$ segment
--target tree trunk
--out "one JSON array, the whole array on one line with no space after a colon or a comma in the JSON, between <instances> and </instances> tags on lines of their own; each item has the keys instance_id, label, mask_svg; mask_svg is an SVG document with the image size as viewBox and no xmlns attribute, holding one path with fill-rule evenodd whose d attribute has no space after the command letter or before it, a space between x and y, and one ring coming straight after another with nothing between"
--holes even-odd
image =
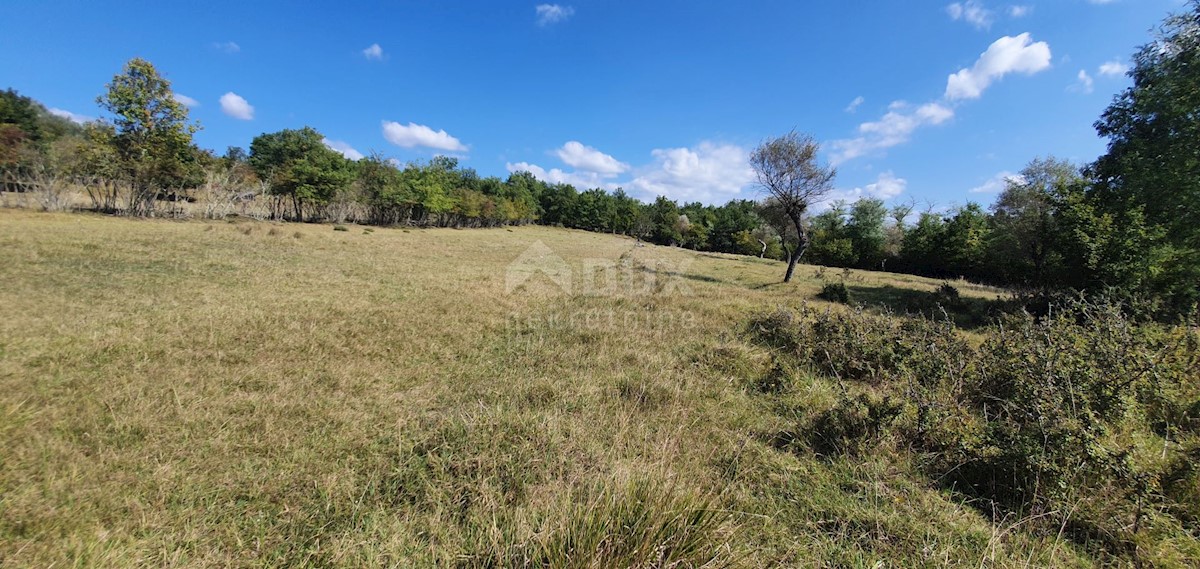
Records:
<instances>
[{"instance_id":1,"label":"tree trunk","mask_svg":"<svg viewBox=\"0 0 1200 569\"><path fill-rule=\"evenodd\" d=\"M797 233L797 247L793 250L784 250L788 252L788 268L785 274L784 283L790 282L797 264L808 246L808 238L802 223L800 213L789 214Z\"/></svg>"},{"instance_id":2,"label":"tree trunk","mask_svg":"<svg viewBox=\"0 0 1200 569\"><path fill-rule=\"evenodd\" d=\"M761 244L760 259L765 257L765 253L768 247L767 243L761 239L757 241Z\"/></svg>"},{"instance_id":3,"label":"tree trunk","mask_svg":"<svg viewBox=\"0 0 1200 569\"><path fill-rule=\"evenodd\" d=\"M783 282L786 283L790 282L793 276L795 268L799 259L799 254L794 252L789 254L788 265ZM795 249L798 253L799 248Z\"/></svg>"}]
</instances>

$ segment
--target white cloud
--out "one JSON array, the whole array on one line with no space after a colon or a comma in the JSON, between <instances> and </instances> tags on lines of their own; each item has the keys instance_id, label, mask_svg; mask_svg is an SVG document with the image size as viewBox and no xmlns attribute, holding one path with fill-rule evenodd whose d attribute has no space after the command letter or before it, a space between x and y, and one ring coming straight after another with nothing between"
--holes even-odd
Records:
<instances>
[{"instance_id":1,"label":"white cloud","mask_svg":"<svg viewBox=\"0 0 1200 569\"><path fill-rule=\"evenodd\" d=\"M612 157L592 147L586 146L577 141L569 141L556 151L556 155L566 164L576 169L599 174L606 177L613 176L629 170L629 165L621 162Z\"/></svg>"},{"instance_id":2,"label":"white cloud","mask_svg":"<svg viewBox=\"0 0 1200 569\"><path fill-rule=\"evenodd\" d=\"M383 59L383 51L381 47L377 42L367 48L362 50L363 55L368 59L381 60Z\"/></svg>"},{"instance_id":3,"label":"white cloud","mask_svg":"<svg viewBox=\"0 0 1200 569\"><path fill-rule=\"evenodd\" d=\"M231 117L242 120L252 120L254 116L254 107L248 103L246 99L232 92L228 92L221 96L219 101L223 113Z\"/></svg>"},{"instance_id":4,"label":"white cloud","mask_svg":"<svg viewBox=\"0 0 1200 569\"><path fill-rule=\"evenodd\" d=\"M945 97L951 100L979 98L991 83L1011 73L1022 73L1031 75L1049 68L1051 63L1051 52L1048 44L1044 42L1033 42L1029 33L1024 33L1014 37L1006 36L995 41L979 58L971 69L962 69L948 78Z\"/></svg>"},{"instance_id":5,"label":"white cloud","mask_svg":"<svg viewBox=\"0 0 1200 569\"><path fill-rule=\"evenodd\" d=\"M444 130L435 131L430 127L413 123L406 125L390 121L382 121L383 136L391 143L404 148L423 147L454 152L466 152L469 148Z\"/></svg>"},{"instance_id":6,"label":"white cloud","mask_svg":"<svg viewBox=\"0 0 1200 569\"><path fill-rule=\"evenodd\" d=\"M1129 67L1127 64L1120 61L1110 61L1099 66L1099 74L1103 76L1120 76L1124 75L1129 71Z\"/></svg>"},{"instance_id":7,"label":"white cloud","mask_svg":"<svg viewBox=\"0 0 1200 569\"><path fill-rule=\"evenodd\" d=\"M980 185L969 190L972 193L999 193L1005 189L1010 181L1016 183L1024 183L1025 178L1018 174L1008 171L1003 171L998 173Z\"/></svg>"},{"instance_id":8,"label":"white cloud","mask_svg":"<svg viewBox=\"0 0 1200 569\"><path fill-rule=\"evenodd\" d=\"M1088 94L1092 93L1094 90L1094 79L1084 70L1080 70L1077 75L1077 83L1072 86L1072 90Z\"/></svg>"},{"instance_id":9,"label":"white cloud","mask_svg":"<svg viewBox=\"0 0 1200 569\"><path fill-rule=\"evenodd\" d=\"M834 141L832 145L834 150L832 161L835 165L866 154L873 151L886 149L907 142L919 127L939 125L953 118L954 110L938 103L929 103L910 111L908 105L902 102L894 102L889 107L889 111L878 121L861 123L858 128L859 136L855 138Z\"/></svg>"},{"instance_id":10,"label":"white cloud","mask_svg":"<svg viewBox=\"0 0 1200 569\"><path fill-rule=\"evenodd\" d=\"M552 184L569 184L581 190L596 188L603 188L611 191L620 185L609 181L605 181L601 175L593 172L569 172L556 168L547 170L540 166L524 162L506 163L506 168L510 173L524 171L531 173L534 177L544 182Z\"/></svg>"},{"instance_id":11,"label":"white cloud","mask_svg":"<svg viewBox=\"0 0 1200 569\"><path fill-rule=\"evenodd\" d=\"M212 44L213 48L228 54L231 54L240 52L240 46L236 43L232 41L226 42L216 42Z\"/></svg>"},{"instance_id":12,"label":"white cloud","mask_svg":"<svg viewBox=\"0 0 1200 569\"><path fill-rule=\"evenodd\" d=\"M200 105L199 101L195 99L179 93L173 93L172 96L175 101L189 108L196 107Z\"/></svg>"},{"instance_id":13,"label":"white cloud","mask_svg":"<svg viewBox=\"0 0 1200 569\"><path fill-rule=\"evenodd\" d=\"M651 152L654 163L638 170L628 186L648 196L663 195L679 201L701 201L707 203L721 203L736 196L754 181L755 176L748 159L749 152L740 146L703 142L694 148L678 148L656 149Z\"/></svg>"},{"instance_id":14,"label":"white cloud","mask_svg":"<svg viewBox=\"0 0 1200 569\"><path fill-rule=\"evenodd\" d=\"M851 189L839 189L832 192L819 203L814 205L816 210L822 210L826 209L835 202L842 200L852 202L865 197L886 200L899 196L907 190L907 180L896 177L892 171L887 171L879 174L875 182Z\"/></svg>"},{"instance_id":15,"label":"white cloud","mask_svg":"<svg viewBox=\"0 0 1200 569\"><path fill-rule=\"evenodd\" d=\"M623 169L619 172L604 160L608 169L587 170L598 166L590 161L568 161L561 148L557 152L564 161L579 169L571 171L554 168L548 170L540 166L526 162L506 163L508 172L527 171L540 180L550 183L568 183L579 189L601 188L612 191L622 186L641 198L650 199L660 195L683 202L723 203L737 196L754 181L754 173L749 164L749 152L744 148L733 145L703 142L694 147L656 149L651 152L652 163L632 170L632 179L616 181L615 174L630 171L629 165L621 164Z\"/></svg>"},{"instance_id":16,"label":"white cloud","mask_svg":"<svg viewBox=\"0 0 1200 569\"><path fill-rule=\"evenodd\" d=\"M988 9L979 0L967 0L967 1L953 3L947 6L946 10L949 16L954 20L962 20L969 23L978 29L985 29L990 28L994 20L994 13Z\"/></svg>"},{"instance_id":17,"label":"white cloud","mask_svg":"<svg viewBox=\"0 0 1200 569\"><path fill-rule=\"evenodd\" d=\"M345 142L323 138L322 141L325 146L340 153L348 159L356 161L362 159L364 155Z\"/></svg>"},{"instance_id":18,"label":"white cloud","mask_svg":"<svg viewBox=\"0 0 1200 569\"><path fill-rule=\"evenodd\" d=\"M869 184L864 187L865 193L873 197L877 197L883 199L889 199L897 196L903 193L907 188L907 181L902 178L897 178L892 171L887 171L880 174L875 183Z\"/></svg>"},{"instance_id":19,"label":"white cloud","mask_svg":"<svg viewBox=\"0 0 1200 569\"><path fill-rule=\"evenodd\" d=\"M845 112L850 113L855 113L859 106L860 106L865 102L865 98L862 96L858 96L845 108Z\"/></svg>"},{"instance_id":20,"label":"white cloud","mask_svg":"<svg viewBox=\"0 0 1200 569\"><path fill-rule=\"evenodd\" d=\"M1030 14L1033 10L1032 6L1026 5L1013 5L1008 8L1008 15L1013 18L1021 18Z\"/></svg>"},{"instance_id":21,"label":"white cloud","mask_svg":"<svg viewBox=\"0 0 1200 569\"><path fill-rule=\"evenodd\" d=\"M542 4L535 7L538 26L545 26L558 23L566 20L574 14L574 8L570 6L563 6L556 4Z\"/></svg>"},{"instance_id":22,"label":"white cloud","mask_svg":"<svg viewBox=\"0 0 1200 569\"><path fill-rule=\"evenodd\" d=\"M54 108L47 109L50 114L69 120L78 124L84 124L96 120L92 117L74 113L62 109Z\"/></svg>"}]
</instances>

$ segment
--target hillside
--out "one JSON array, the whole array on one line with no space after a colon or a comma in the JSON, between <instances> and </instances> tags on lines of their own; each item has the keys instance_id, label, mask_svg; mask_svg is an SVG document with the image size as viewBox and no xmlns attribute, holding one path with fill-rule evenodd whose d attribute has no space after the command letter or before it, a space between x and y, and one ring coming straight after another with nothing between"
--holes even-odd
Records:
<instances>
[{"instance_id":1,"label":"hillside","mask_svg":"<svg viewBox=\"0 0 1200 569\"><path fill-rule=\"evenodd\" d=\"M1063 537L1026 530L1025 520L982 512L920 472L907 453L888 450L829 456L782 447L773 436L795 425L787 406L833 396L837 382L804 382L786 397L768 395L754 385L771 371L770 348L747 338L747 322L782 307L835 307L815 298L824 283L846 281L854 298L898 306L935 290L941 282L909 276L800 266L794 283L781 285L782 262L637 244L628 238L545 227L414 230L255 222L175 222L0 210L0 497L0 562L7 566L627 566L1088 566L1098 558ZM968 305L995 299L1001 292L957 283Z\"/></svg>"}]
</instances>

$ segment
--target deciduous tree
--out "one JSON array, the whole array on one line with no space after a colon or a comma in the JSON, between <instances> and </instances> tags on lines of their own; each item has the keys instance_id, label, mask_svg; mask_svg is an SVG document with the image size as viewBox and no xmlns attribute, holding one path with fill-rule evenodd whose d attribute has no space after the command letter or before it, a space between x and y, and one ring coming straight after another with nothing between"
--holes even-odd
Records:
<instances>
[{"instance_id":1,"label":"deciduous tree","mask_svg":"<svg viewBox=\"0 0 1200 569\"><path fill-rule=\"evenodd\" d=\"M785 135L764 141L751 153L750 163L755 171L757 183L768 195L778 213L790 223L795 235L795 245L788 252L788 265L783 282L789 282L794 274L795 267L810 243L804 221L810 206L824 198L833 189L832 182L836 174L836 170L819 162L818 157L819 145L809 136L793 131ZM777 227L781 236L787 231Z\"/></svg>"}]
</instances>

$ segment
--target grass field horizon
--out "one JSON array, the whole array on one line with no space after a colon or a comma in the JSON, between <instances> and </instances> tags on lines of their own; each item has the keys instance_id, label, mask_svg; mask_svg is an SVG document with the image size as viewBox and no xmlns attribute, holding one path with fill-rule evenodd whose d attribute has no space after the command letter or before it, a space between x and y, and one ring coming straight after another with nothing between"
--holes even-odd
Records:
<instances>
[{"instance_id":1,"label":"grass field horizon","mask_svg":"<svg viewBox=\"0 0 1200 569\"><path fill-rule=\"evenodd\" d=\"M750 385L772 370L767 349L744 338L747 319L784 307L844 308L815 298L825 282L845 282L859 300L899 305L907 294L929 294L943 282L906 275L800 266L794 283L782 284L783 262L639 244L625 237L538 226L470 230L349 227L309 224L138 220L96 215L0 210L0 427L0 561L6 566L489 566L645 567L906 566L1087 566L1096 561L1068 540L1023 531L1023 520L987 515L919 473L898 453L831 458L782 451L765 435L789 428L780 398L764 397ZM821 400L837 385L815 380L788 397ZM955 282L968 300L994 300L1004 291ZM572 279L569 288L552 278L556 267Z\"/></svg>"}]
</instances>

